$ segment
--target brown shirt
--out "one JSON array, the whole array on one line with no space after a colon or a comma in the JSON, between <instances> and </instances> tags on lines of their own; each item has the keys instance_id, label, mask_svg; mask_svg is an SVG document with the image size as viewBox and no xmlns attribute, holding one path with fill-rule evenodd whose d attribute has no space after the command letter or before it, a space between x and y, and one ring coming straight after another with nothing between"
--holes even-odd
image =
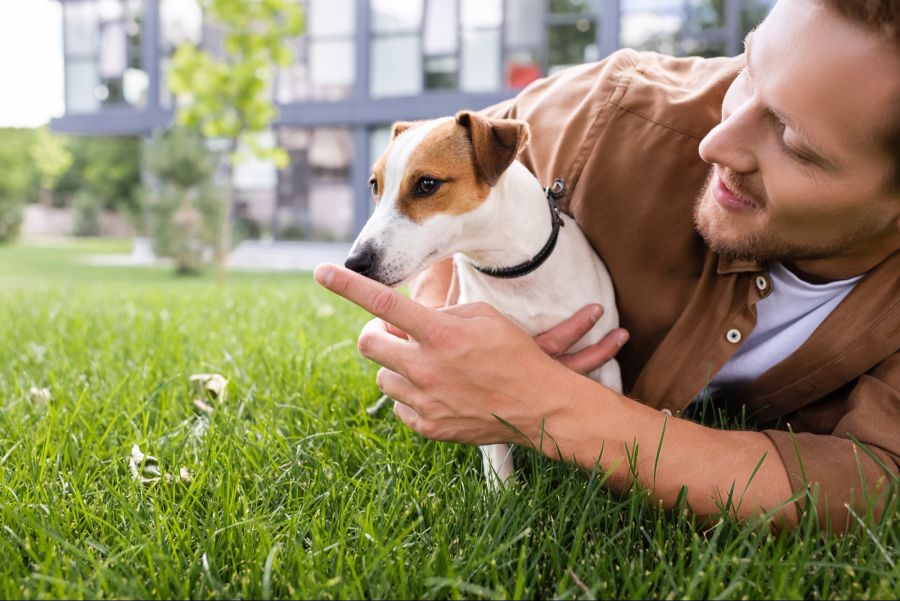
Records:
<instances>
[{"instance_id":1,"label":"brown shirt","mask_svg":"<svg viewBox=\"0 0 900 601\"><path fill-rule=\"evenodd\" d=\"M711 168L699 158L698 143L719 122L723 95L743 64L743 57L710 59L678 58L624 50L599 63L575 67L534 83L512 100L487 110L492 116L522 119L531 124L532 138L520 158L545 185L562 176L567 183L566 205L606 264L613 278L621 324L632 336L619 355L626 393L644 404L679 415L740 346L725 334L736 328L745 340L756 323L755 303L770 293L772 286L757 283L765 273L760 264L728 260L710 251L693 227L692 206ZM816 492L820 519L827 514L835 527L842 530L850 519L844 504L855 504L898 471L900 450L900 252L895 252L870 271L800 348L745 387L729 394L729 410L743 407L776 445L795 491L808 485Z\"/></svg>"}]
</instances>

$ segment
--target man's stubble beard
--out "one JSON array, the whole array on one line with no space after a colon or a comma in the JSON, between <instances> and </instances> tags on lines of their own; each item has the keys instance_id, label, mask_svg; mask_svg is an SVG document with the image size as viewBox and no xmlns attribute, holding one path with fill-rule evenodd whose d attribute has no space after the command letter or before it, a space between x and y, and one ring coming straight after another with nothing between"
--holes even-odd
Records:
<instances>
[{"instance_id":1,"label":"man's stubble beard","mask_svg":"<svg viewBox=\"0 0 900 601\"><path fill-rule=\"evenodd\" d=\"M713 173L712 168L695 202L693 212L695 228L709 248L719 255L743 261L754 261L760 263L771 261L789 262L807 260L818 260L832 257L850 249L866 239L871 233L868 227L868 220L860 219L849 225L839 238L827 239L816 245L796 243L770 225L767 220L761 220L759 227L739 235L728 235L729 218L715 200L710 189Z\"/></svg>"}]
</instances>

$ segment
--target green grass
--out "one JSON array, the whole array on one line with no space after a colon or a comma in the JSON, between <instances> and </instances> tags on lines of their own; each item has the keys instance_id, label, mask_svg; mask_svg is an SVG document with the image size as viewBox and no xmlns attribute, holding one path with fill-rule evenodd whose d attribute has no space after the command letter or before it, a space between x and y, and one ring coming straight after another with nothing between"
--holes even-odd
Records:
<instances>
[{"instance_id":1,"label":"green grass","mask_svg":"<svg viewBox=\"0 0 900 601\"><path fill-rule=\"evenodd\" d=\"M683 512L666 513L647 504L638 493L622 498L609 494L595 476L523 451L518 456L522 470L515 485L497 495L485 489L475 448L424 441L398 424L388 409L372 417L364 410L381 396L374 383L375 367L357 354L354 340L367 315L317 288L309 276L234 274L222 290L208 278L178 279L163 270L84 267L77 263L80 253L122 251L121 244L86 244L44 248L0 247L0 559L0 598L52 598L456 597L785 598L896 598L900 589L897 518L844 537L820 538L808 518L796 532L775 534L762 524L739 526L725 516L716 526L701 526ZM127 461L133 443L157 458L163 472L193 471L193 480L143 485L133 479ZM194 409L190 374L218 372L230 379L227 395L209 418ZM28 393L33 386L50 388L51 400L43 405Z\"/></svg>"}]
</instances>

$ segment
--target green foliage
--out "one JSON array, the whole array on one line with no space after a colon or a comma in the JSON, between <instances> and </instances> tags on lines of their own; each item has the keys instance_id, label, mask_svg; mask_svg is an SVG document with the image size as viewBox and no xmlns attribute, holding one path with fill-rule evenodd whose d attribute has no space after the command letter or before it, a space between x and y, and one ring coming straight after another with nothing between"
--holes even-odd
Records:
<instances>
[{"instance_id":1,"label":"green foliage","mask_svg":"<svg viewBox=\"0 0 900 601\"><path fill-rule=\"evenodd\" d=\"M207 183L215 171L217 162L216 157L210 152L204 139L193 131L176 126L161 135L157 135L151 144L147 145L145 155L145 165L152 174L163 183L185 190Z\"/></svg>"},{"instance_id":2,"label":"green foliage","mask_svg":"<svg viewBox=\"0 0 900 601\"><path fill-rule=\"evenodd\" d=\"M0 243L10 241L16 237L21 223L23 204L36 198L38 175L34 163L30 157L30 152L35 140L34 130L24 129L2 128L0 132Z\"/></svg>"},{"instance_id":3,"label":"green foliage","mask_svg":"<svg viewBox=\"0 0 900 601\"><path fill-rule=\"evenodd\" d=\"M4 243L13 240L17 237L22 220L23 203L20 199L14 196L4 196L0 195L0 243Z\"/></svg>"},{"instance_id":4,"label":"green foliage","mask_svg":"<svg viewBox=\"0 0 900 601\"><path fill-rule=\"evenodd\" d=\"M251 2L240 0L204 0L202 4L208 16L225 29L224 56L218 57L189 43L180 46L174 54L168 84L178 99L178 120L181 125L201 131L206 138L221 138L231 142L230 153L245 149L258 158L273 160L280 169L287 164L287 155L280 149L266 148L259 144L257 136L266 131L278 116L270 94L276 67L286 67L293 61L293 54L284 39L299 35L303 29L304 23L302 9L293 0L267 0Z\"/></svg>"},{"instance_id":5,"label":"green foliage","mask_svg":"<svg viewBox=\"0 0 900 601\"><path fill-rule=\"evenodd\" d=\"M142 142L138 137L83 137L73 136L68 139L67 146L73 157L72 165L58 180L56 190L65 196L74 196L79 190L96 196L100 204L105 208L133 215L140 210Z\"/></svg>"},{"instance_id":6,"label":"green foliage","mask_svg":"<svg viewBox=\"0 0 900 601\"><path fill-rule=\"evenodd\" d=\"M47 128L34 129L34 139L30 149L29 155L38 175L40 187L44 190L52 190L61 176L69 170L73 163L74 157L67 147L65 137L50 133Z\"/></svg>"},{"instance_id":7,"label":"green foliage","mask_svg":"<svg viewBox=\"0 0 900 601\"><path fill-rule=\"evenodd\" d=\"M74 214L74 220L73 233L77 236L96 236L100 234L101 226L100 217L102 210L102 204L98 197L86 190L81 190L76 194L72 203L72 207Z\"/></svg>"},{"instance_id":8,"label":"green foliage","mask_svg":"<svg viewBox=\"0 0 900 601\"><path fill-rule=\"evenodd\" d=\"M184 274L198 274L208 262L211 250L215 245L222 216L221 196L209 182L186 191L170 186L164 186L153 198L153 202L147 205L149 232L153 239L154 252L157 256L174 258L177 272Z\"/></svg>"}]
</instances>

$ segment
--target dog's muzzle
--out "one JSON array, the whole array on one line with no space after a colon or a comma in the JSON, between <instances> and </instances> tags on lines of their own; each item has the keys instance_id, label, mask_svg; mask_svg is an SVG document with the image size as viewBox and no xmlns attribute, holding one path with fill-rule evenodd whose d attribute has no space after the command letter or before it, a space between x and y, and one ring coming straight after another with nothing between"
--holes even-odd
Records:
<instances>
[{"instance_id":1,"label":"dog's muzzle","mask_svg":"<svg viewBox=\"0 0 900 601\"><path fill-rule=\"evenodd\" d=\"M378 262L378 254L373 245L366 243L359 250L348 257L345 262L345 267L351 270L367 277L372 277Z\"/></svg>"}]
</instances>

